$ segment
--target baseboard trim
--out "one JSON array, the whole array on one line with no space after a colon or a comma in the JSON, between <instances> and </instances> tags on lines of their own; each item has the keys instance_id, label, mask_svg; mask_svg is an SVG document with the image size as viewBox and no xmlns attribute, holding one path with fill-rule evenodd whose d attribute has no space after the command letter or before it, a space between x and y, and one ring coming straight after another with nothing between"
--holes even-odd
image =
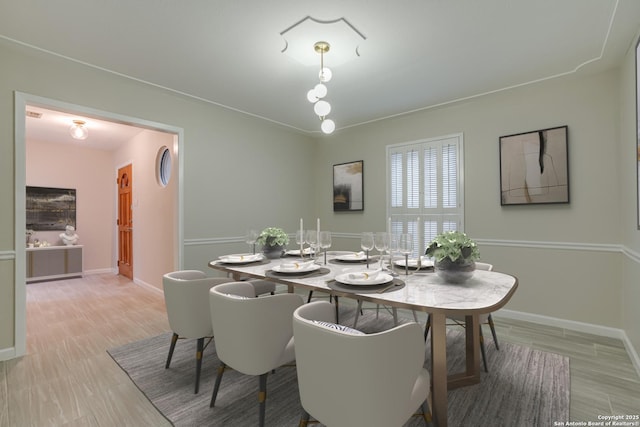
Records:
<instances>
[{"instance_id":1,"label":"baseboard trim","mask_svg":"<svg viewBox=\"0 0 640 427\"><path fill-rule=\"evenodd\" d=\"M495 318L501 318L525 321L537 324L562 328L578 332L619 339L622 341L634 367L640 377L640 356L634 347L632 343L623 329L609 327L564 319L541 315L504 309L501 309L492 314Z\"/></svg>"},{"instance_id":2,"label":"baseboard trim","mask_svg":"<svg viewBox=\"0 0 640 427\"><path fill-rule=\"evenodd\" d=\"M0 349L0 361L4 361L12 359L16 357L16 352L14 347L8 347L10 348Z\"/></svg>"},{"instance_id":3,"label":"baseboard trim","mask_svg":"<svg viewBox=\"0 0 640 427\"><path fill-rule=\"evenodd\" d=\"M156 287L151 284L150 284L139 279L134 278L133 282L135 284L145 288L161 294L164 294L163 290Z\"/></svg>"},{"instance_id":4,"label":"baseboard trim","mask_svg":"<svg viewBox=\"0 0 640 427\"><path fill-rule=\"evenodd\" d=\"M99 269L87 270L83 271L83 275L93 275L100 274L113 273L114 271L114 269L110 268L102 268L104 269Z\"/></svg>"}]
</instances>

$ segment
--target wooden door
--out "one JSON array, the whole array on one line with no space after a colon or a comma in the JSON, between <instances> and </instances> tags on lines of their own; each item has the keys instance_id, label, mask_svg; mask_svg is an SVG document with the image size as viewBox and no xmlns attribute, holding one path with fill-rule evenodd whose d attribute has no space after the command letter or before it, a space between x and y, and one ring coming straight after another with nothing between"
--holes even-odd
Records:
<instances>
[{"instance_id":1,"label":"wooden door","mask_svg":"<svg viewBox=\"0 0 640 427\"><path fill-rule=\"evenodd\" d=\"M117 220L118 232L118 273L133 280L133 232L132 209L133 198L132 197L133 192L132 181L132 165L130 164L119 169L117 181L118 187L118 216Z\"/></svg>"}]
</instances>

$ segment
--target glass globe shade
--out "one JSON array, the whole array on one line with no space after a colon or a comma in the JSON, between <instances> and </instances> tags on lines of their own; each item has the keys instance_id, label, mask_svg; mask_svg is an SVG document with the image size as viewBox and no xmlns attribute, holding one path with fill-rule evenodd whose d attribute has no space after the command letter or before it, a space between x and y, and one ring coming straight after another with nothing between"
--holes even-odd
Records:
<instances>
[{"instance_id":1,"label":"glass globe shade","mask_svg":"<svg viewBox=\"0 0 640 427\"><path fill-rule=\"evenodd\" d=\"M322 121L321 125L321 129L323 133L327 134L331 134L335 129L335 124L333 120L329 119L326 119Z\"/></svg>"},{"instance_id":2,"label":"glass globe shade","mask_svg":"<svg viewBox=\"0 0 640 427\"><path fill-rule=\"evenodd\" d=\"M326 86L324 84L320 83L319 83L314 87L315 95L319 98L324 98L327 94L328 91Z\"/></svg>"},{"instance_id":3,"label":"glass globe shade","mask_svg":"<svg viewBox=\"0 0 640 427\"><path fill-rule=\"evenodd\" d=\"M307 96L308 101L312 103L315 103L319 98L316 94L315 89L312 89L308 91Z\"/></svg>"},{"instance_id":4,"label":"glass globe shade","mask_svg":"<svg viewBox=\"0 0 640 427\"><path fill-rule=\"evenodd\" d=\"M330 69L326 67L323 67L319 72L319 78L321 82L326 82L330 81L332 77L332 73Z\"/></svg>"},{"instance_id":5,"label":"glass globe shade","mask_svg":"<svg viewBox=\"0 0 640 427\"><path fill-rule=\"evenodd\" d=\"M331 106L330 105L327 101L321 100L314 105L314 111L318 116L323 117L329 114L331 110Z\"/></svg>"},{"instance_id":6,"label":"glass globe shade","mask_svg":"<svg viewBox=\"0 0 640 427\"><path fill-rule=\"evenodd\" d=\"M85 122L81 121L77 120L79 121L74 121L74 123L70 128L70 132L71 136L75 139L82 140L86 139L88 136L88 129L84 126Z\"/></svg>"}]
</instances>

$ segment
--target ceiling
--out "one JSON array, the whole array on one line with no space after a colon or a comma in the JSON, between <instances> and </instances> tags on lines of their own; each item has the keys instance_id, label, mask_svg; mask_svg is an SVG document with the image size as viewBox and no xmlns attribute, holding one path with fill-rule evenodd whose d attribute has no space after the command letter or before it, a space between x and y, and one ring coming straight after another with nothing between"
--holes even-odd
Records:
<instances>
[{"instance_id":1,"label":"ceiling","mask_svg":"<svg viewBox=\"0 0 640 427\"><path fill-rule=\"evenodd\" d=\"M640 0L403 0L397 3L384 0L327 0L320 2L297 0L262 1L78 0L51 1L47 0L0 0L0 36L92 66L313 134L319 133L319 121L305 95L318 82L319 56L313 52L313 43L321 36L334 46L324 57L325 66L332 68L334 78L327 84L332 110L329 116L340 129L575 72L597 72L616 66L634 44L640 27ZM290 55L298 44L307 45L312 65L304 65L305 59ZM304 25L287 30L308 16ZM351 36L344 43L339 32ZM337 24L318 24L341 19Z\"/></svg>"}]
</instances>

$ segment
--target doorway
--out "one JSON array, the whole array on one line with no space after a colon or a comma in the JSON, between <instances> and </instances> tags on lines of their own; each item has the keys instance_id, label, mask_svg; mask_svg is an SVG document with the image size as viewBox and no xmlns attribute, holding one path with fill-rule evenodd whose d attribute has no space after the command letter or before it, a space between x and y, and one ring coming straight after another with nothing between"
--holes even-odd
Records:
<instances>
[{"instance_id":1,"label":"doorway","mask_svg":"<svg viewBox=\"0 0 640 427\"><path fill-rule=\"evenodd\" d=\"M27 106L36 106L53 110L80 115L105 121L139 127L146 130L156 131L172 135L174 143L172 152L176 158L175 164L178 169L182 168L182 158L183 130L172 126L108 112L28 94L15 92L15 137L14 141L16 163L15 170L15 230L16 236L24 235L26 221L25 198L26 174L27 169L26 160L26 133L27 123L26 116ZM26 249L19 244L24 239L16 239L15 274L15 357L26 354L26 294L25 273L26 267ZM175 215L172 228L173 242L173 269L180 269L183 263L182 198L182 183L180 179L176 178L175 205ZM111 225L114 243L118 239L115 226ZM174 177L180 177L180 173L176 173ZM114 266L116 254L114 249Z\"/></svg>"}]
</instances>

